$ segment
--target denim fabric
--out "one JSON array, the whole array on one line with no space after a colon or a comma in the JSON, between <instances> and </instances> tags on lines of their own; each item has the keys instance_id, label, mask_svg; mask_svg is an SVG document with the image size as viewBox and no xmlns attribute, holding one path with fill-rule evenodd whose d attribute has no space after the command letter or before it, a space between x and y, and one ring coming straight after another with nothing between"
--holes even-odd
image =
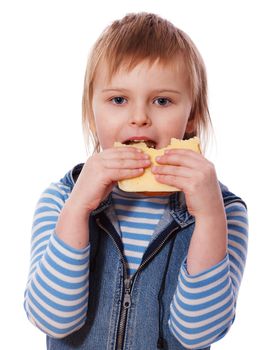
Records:
<instances>
[{"instance_id":1,"label":"denim fabric","mask_svg":"<svg viewBox=\"0 0 278 350\"><path fill-rule=\"evenodd\" d=\"M170 305L177 285L181 264L185 261L190 241L195 225L194 218L188 213L184 196L182 192L176 192L170 196L170 203L158 225L151 241L143 257L142 262L149 259L143 268L135 276L131 291L131 307L128 309L122 350L154 350L158 348L157 344L159 337L163 337L164 350L182 350L187 349L180 344L170 331L168 324L170 313ZM84 326L78 331L62 339L54 339L47 336L47 350L68 350L73 349L92 350L116 350L117 336L124 290L124 267L121 254L123 250L118 226L110 195L96 210L91 213L89 224L91 248L90 288L90 294L88 306L87 320ZM233 194L224 186L220 184L225 204L242 200ZM69 179L73 180L73 173L81 170L80 164L70 174L66 175L64 181L68 183ZM167 238L169 232L173 233Z\"/></svg>"}]
</instances>

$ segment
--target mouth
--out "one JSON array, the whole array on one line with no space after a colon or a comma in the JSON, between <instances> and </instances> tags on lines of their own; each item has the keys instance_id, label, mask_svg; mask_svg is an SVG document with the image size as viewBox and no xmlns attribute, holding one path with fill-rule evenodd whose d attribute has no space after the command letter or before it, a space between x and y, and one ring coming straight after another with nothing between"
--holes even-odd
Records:
<instances>
[{"instance_id":1,"label":"mouth","mask_svg":"<svg viewBox=\"0 0 278 350\"><path fill-rule=\"evenodd\" d=\"M124 142L123 143L123 144L128 145L132 145L137 143L144 142L148 148L151 148L156 149L156 142L152 140L142 140L144 139L139 140L133 139L135 140L128 140Z\"/></svg>"}]
</instances>

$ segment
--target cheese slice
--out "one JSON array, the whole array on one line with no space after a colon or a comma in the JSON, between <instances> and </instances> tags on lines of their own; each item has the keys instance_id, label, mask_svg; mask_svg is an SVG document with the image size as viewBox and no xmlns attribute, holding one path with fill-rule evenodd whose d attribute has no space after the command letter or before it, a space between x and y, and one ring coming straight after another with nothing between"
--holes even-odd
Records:
<instances>
[{"instance_id":1,"label":"cheese slice","mask_svg":"<svg viewBox=\"0 0 278 350\"><path fill-rule=\"evenodd\" d=\"M160 166L155 160L156 157L164 154L165 150L170 149L179 149L183 148L186 149L190 149L201 154L200 147L199 137L194 137L188 140L180 140L175 138L171 138L170 145L164 148L158 149L148 148L146 144L143 142L136 143L131 145L126 145L119 142L114 142L114 147L134 147L142 149L146 153L150 156L151 163L150 167L146 168L143 174L137 177L118 181L118 185L121 190L128 192L166 192L181 191L178 188L157 182L151 170L151 166L156 165Z\"/></svg>"}]
</instances>

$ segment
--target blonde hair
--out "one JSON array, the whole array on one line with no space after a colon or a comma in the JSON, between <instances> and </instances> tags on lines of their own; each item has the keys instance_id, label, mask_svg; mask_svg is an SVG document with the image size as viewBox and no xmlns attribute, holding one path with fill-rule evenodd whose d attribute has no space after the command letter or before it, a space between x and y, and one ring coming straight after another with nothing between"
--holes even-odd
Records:
<instances>
[{"instance_id":1,"label":"blonde hair","mask_svg":"<svg viewBox=\"0 0 278 350\"><path fill-rule=\"evenodd\" d=\"M207 78L205 66L202 58L197 48L188 35L168 21L155 14L142 12L128 14L120 20L116 20L104 30L92 48L88 60L84 81L84 87L82 101L82 123L86 146L88 153L92 143L94 152L99 152L100 146L96 131L92 106L93 92L93 86L97 69L104 62L108 62L108 79L111 79L124 65L128 72L142 61L148 59L151 66L158 58L162 65L176 64L177 58L181 57L188 74L188 81L192 99L192 106L189 119L193 122L193 131L184 135L183 140L195 136L202 138L202 149L206 143L209 135L209 130L211 123L208 106L207 89Z\"/></svg>"}]
</instances>

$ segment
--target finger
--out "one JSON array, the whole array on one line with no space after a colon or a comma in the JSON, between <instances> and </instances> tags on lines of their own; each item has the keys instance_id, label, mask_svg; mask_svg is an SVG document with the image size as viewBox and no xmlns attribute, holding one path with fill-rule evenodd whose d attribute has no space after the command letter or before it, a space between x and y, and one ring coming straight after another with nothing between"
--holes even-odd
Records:
<instances>
[{"instance_id":1,"label":"finger","mask_svg":"<svg viewBox=\"0 0 278 350\"><path fill-rule=\"evenodd\" d=\"M164 165L160 165L162 166L153 166L151 169L152 173L156 175L165 175L188 178L192 178L192 177L196 176L198 171L194 170L191 168L176 166Z\"/></svg>"},{"instance_id":2,"label":"finger","mask_svg":"<svg viewBox=\"0 0 278 350\"><path fill-rule=\"evenodd\" d=\"M101 158L102 159L110 160L111 159L148 159L150 158L148 154L146 154L143 152L137 152L136 149L127 149L123 150L119 148L119 150L114 150L100 153L99 155Z\"/></svg>"},{"instance_id":3,"label":"finger","mask_svg":"<svg viewBox=\"0 0 278 350\"><path fill-rule=\"evenodd\" d=\"M187 154L189 156L193 156L191 157L198 158L203 157L203 155L202 154L197 152L190 149L184 149L174 148L172 149L166 149L164 153L165 154Z\"/></svg>"},{"instance_id":4,"label":"finger","mask_svg":"<svg viewBox=\"0 0 278 350\"><path fill-rule=\"evenodd\" d=\"M183 190L184 184L186 182L184 178L171 175L155 175L155 179L159 182L164 184L178 188L181 190Z\"/></svg>"},{"instance_id":5,"label":"finger","mask_svg":"<svg viewBox=\"0 0 278 350\"><path fill-rule=\"evenodd\" d=\"M115 181L119 181L125 179L137 177L143 175L144 171L144 169L142 168L139 168L135 169L120 169L115 172L114 176L112 176L114 182Z\"/></svg>"},{"instance_id":6,"label":"finger","mask_svg":"<svg viewBox=\"0 0 278 350\"><path fill-rule=\"evenodd\" d=\"M151 161L148 159L121 159L117 158L119 159L113 159L103 160L103 166L108 169L127 169L144 168L148 167L151 165Z\"/></svg>"},{"instance_id":7,"label":"finger","mask_svg":"<svg viewBox=\"0 0 278 350\"><path fill-rule=\"evenodd\" d=\"M191 168L199 168L204 160L201 158L196 158L191 154L185 153L179 152L181 153L177 153L165 154L155 159L158 164L167 164L172 165L183 166Z\"/></svg>"},{"instance_id":8,"label":"finger","mask_svg":"<svg viewBox=\"0 0 278 350\"><path fill-rule=\"evenodd\" d=\"M194 187L194 178L187 178L180 176L172 175L156 174L154 175L156 180L161 183L178 188L183 191L185 192L192 191L192 187Z\"/></svg>"},{"instance_id":9,"label":"finger","mask_svg":"<svg viewBox=\"0 0 278 350\"><path fill-rule=\"evenodd\" d=\"M130 151L132 152L143 153L143 150L140 148L138 148L130 146L121 146L117 147L113 147L108 149L103 150L102 153L107 152L118 152L116 151L123 152Z\"/></svg>"}]
</instances>

